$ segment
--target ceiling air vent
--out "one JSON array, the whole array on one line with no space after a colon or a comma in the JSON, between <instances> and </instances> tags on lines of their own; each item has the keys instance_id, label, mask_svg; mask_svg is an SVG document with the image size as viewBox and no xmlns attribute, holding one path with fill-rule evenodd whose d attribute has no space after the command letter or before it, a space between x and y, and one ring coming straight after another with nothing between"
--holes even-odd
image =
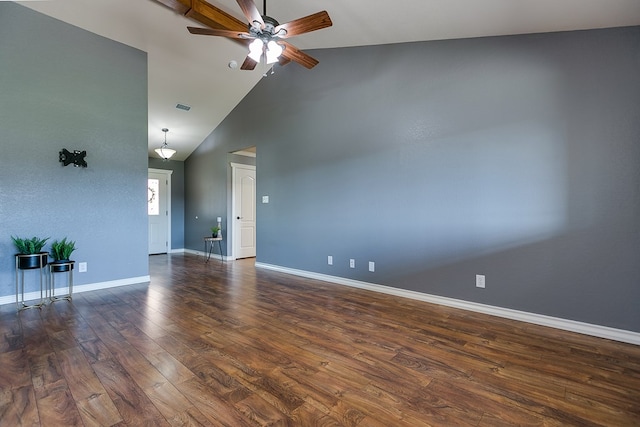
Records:
<instances>
[{"instance_id":1,"label":"ceiling air vent","mask_svg":"<svg viewBox=\"0 0 640 427\"><path fill-rule=\"evenodd\" d=\"M176 108L181 110L188 111L192 108L190 106L178 103L176 106Z\"/></svg>"}]
</instances>

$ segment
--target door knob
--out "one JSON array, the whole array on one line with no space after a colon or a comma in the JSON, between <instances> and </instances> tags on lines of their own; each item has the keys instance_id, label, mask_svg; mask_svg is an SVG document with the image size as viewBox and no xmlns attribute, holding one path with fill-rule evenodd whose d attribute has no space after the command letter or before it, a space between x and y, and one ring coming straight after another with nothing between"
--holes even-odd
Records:
<instances>
[{"instance_id":1,"label":"door knob","mask_svg":"<svg viewBox=\"0 0 640 427\"><path fill-rule=\"evenodd\" d=\"M237 219L241 219L240 215L239 217L238 215Z\"/></svg>"}]
</instances>

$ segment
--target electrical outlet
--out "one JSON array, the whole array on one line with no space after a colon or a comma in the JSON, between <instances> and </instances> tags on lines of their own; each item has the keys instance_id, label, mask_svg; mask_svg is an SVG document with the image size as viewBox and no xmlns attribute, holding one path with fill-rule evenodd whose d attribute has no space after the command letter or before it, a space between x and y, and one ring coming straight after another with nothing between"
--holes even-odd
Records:
<instances>
[{"instance_id":1,"label":"electrical outlet","mask_svg":"<svg viewBox=\"0 0 640 427\"><path fill-rule=\"evenodd\" d=\"M476 287L481 288L485 288L485 275L476 275Z\"/></svg>"},{"instance_id":2,"label":"electrical outlet","mask_svg":"<svg viewBox=\"0 0 640 427\"><path fill-rule=\"evenodd\" d=\"M349 264L350 268L355 268L355 259L350 259Z\"/></svg>"},{"instance_id":3,"label":"electrical outlet","mask_svg":"<svg viewBox=\"0 0 640 427\"><path fill-rule=\"evenodd\" d=\"M375 272L375 262L370 261L368 264L369 273L370 272Z\"/></svg>"},{"instance_id":4,"label":"electrical outlet","mask_svg":"<svg viewBox=\"0 0 640 427\"><path fill-rule=\"evenodd\" d=\"M330 254L327 258L328 265L333 265L333 258Z\"/></svg>"},{"instance_id":5,"label":"electrical outlet","mask_svg":"<svg viewBox=\"0 0 640 427\"><path fill-rule=\"evenodd\" d=\"M78 265L78 272L83 273L83 272L87 272L87 262L80 262Z\"/></svg>"}]
</instances>

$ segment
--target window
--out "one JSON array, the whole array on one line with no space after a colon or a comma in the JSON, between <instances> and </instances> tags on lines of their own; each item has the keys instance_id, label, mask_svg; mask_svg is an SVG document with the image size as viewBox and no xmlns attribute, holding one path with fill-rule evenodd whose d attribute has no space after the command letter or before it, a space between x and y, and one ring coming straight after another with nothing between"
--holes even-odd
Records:
<instances>
[{"instance_id":1,"label":"window","mask_svg":"<svg viewBox=\"0 0 640 427\"><path fill-rule=\"evenodd\" d=\"M148 181L148 215L159 215L159 199L158 201L159 193L159 179L153 179L149 178Z\"/></svg>"}]
</instances>

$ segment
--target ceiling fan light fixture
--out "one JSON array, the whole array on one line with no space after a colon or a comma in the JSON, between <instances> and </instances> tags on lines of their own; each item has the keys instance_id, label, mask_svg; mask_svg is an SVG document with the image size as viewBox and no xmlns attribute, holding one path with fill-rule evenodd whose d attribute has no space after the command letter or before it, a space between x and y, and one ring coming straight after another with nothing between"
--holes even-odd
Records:
<instances>
[{"instance_id":1,"label":"ceiling fan light fixture","mask_svg":"<svg viewBox=\"0 0 640 427\"><path fill-rule=\"evenodd\" d=\"M206 28L186 27L191 34L227 37L231 39L252 40L249 45L249 52L241 67L242 70L254 70L264 57L266 64L273 64L283 57L285 58L279 62L283 65L289 62L293 61L309 69L319 64L317 60L282 40L295 36L323 29L333 25L327 11L322 11L281 24L275 19L267 15L266 4L265 0L262 15L257 7L254 0L236 0L247 20L246 32L240 32L230 29L243 24L232 16L222 21L214 20L216 28ZM189 4L186 0L166 0L169 3ZM223 11L209 4L209 7L219 11L221 15L227 15ZM195 19L209 26L213 25L207 20ZM157 0L161 2L165 0ZM292 51L285 50L287 48Z\"/></svg>"},{"instance_id":2,"label":"ceiling fan light fixture","mask_svg":"<svg viewBox=\"0 0 640 427\"><path fill-rule=\"evenodd\" d=\"M275 42L276 41L270 40L267 45L266 60L267 64L271 64L278 61L278 57L282 54L283 50L282 46Z\"/></svg>"},{"instance_id":3,"label":"ceiling fan light fixture","mask_svg":"<svg viewBox=\"0 0 640 427\"><path fill-rule=\"evenodd\" d=\"M166 139L166 135L169 130L166 127L161 130L165 133L164 142L160 147L154 150L161 158L165 161L171 158L176 152L177 151L169 148Z\"/></svg>"},{"instance_id":4,"label":"ceiling fan light fixture","mask_svg":"<svg viewBox=\"0 0 640 427\"><path fill-rule=\"evenodd\" d=\"M264 42L261 39L257 38L249 45L249 51L250 49L248 56L252 59L257 62L260 62L260 60L262 56L264 46Z\"/></svg>"}]
</instances>

